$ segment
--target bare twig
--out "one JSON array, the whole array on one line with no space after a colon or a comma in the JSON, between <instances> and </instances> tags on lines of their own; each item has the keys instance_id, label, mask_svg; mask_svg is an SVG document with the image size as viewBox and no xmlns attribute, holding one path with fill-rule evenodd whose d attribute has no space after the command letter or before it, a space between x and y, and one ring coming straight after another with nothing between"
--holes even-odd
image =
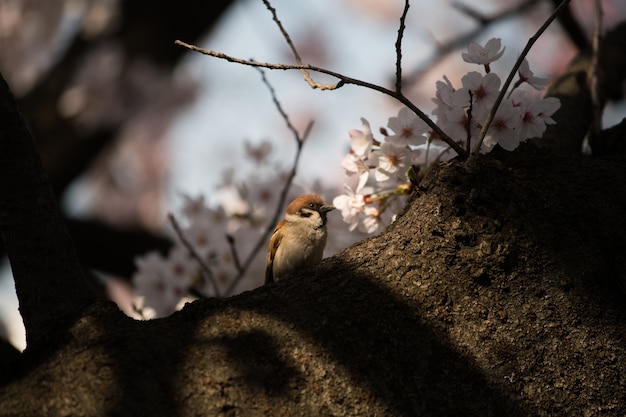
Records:
<instances>
[{"instance_id":1,"label":"bare twig","mask_svg":"<svg viewBox=\"0 0 626 417\"><path fill-rule=\"evenodd\" d=\"M259 68L257 69L261 76L263 82L266 86L271 95L272 100L277 110L280 114L283 119L286 123L287 127L292 133L294 137L298 142L298 146L301 146L300 143L303 140L297 130L293 125L290 120L287 114L282 107L278 99L274 88L267 78L263 70Z\"/></svg>"},{"instance_id":2,"label":"bare twig","mask_svg":"<svg viewBox=\"0 0 626 417\"><path fill-rule=\"evenodd\" d=\"M276 9L272 7L268 0L263 0L263 2L272 15L273 20L277 25L282 34L289 46L294 56L297 63L299 64L303 63L299 54L292 41L290 36L283 26L281 21L278 19Z\"/></svg>"},{"instance_id":3,"label":"bare twig","mask_svg":"<svg viewBox=\"0 0 626 417\"><path fill-rule=\"evenodd\" d=\"M499 107L502 100L519 68L523 61L534 44L559 14L563 10L565 9L571 0L563 0L561 3L553 12L537 31L529 40L511 70L498 96L484 122L478 138L470 155L465 164L466 167L470 167L474 162L475 158L479 151L483 141Z\"/></svg>"},{"instance_id":4,"label":"bare twig","mask_svg":"<svg viewBox=\"0 0 626 417\"><path fill-rule=\"evenodd\" d=\"M261 75L263 83L267 86L273 101L277 109L286 123L288 128L292 133L297 146L296 151L290 172L281 191L275 211L272 219L263 233L244 262L238 266L238 272L226 291L227 296L231 295L234 290L244 276L247 271L260 250L264 247L266 242L272 233L282 214L287 195L293 181L296 175L298 165L304 143L309 135L313 125L313 121L309 122L302 134L294 127L279 101L273 87L268 81L262 69L257 68ZM235 251L234 244L230 248Z\"/></svg>"},{"instance_id":5,"label":"bare twig","mask_svg":"<svg viewBox=\"0 0 626 417\"><path fill-rule=\"evenodd\" d=\"M405 4L403 12L401 16L397 39L395 44L396 54L396 81L395 85L397 94L401 94L402 88L402 41L404 33L406 17L410 6L409 0L405 0Z\"/></svg>"},{"instance_id":6,"label":"bare twig","mask_svg":"<svg viewBox=\"0 0 626 417\"><path fill-rule=\"evenodd\" d=\"M182 231L179 224L174 215L170 213L168 214L168 218L173 227L175 232L180 240L187 250L191 257L197 261L202 273L208 280L214 288L214 292L216 297L220 297L219 288L216 281L214 276L210 268L206 263L203 258L199 255L191 243L187 239Z\"/></svg>"},{"instance_id":7,"label":"bare twig","mask_svg":"<svg viewBox=\"0 0 626 417\"><path fill-rule=\"evenodd\" d=\"M293 54L297 64L301 65L302 61L300 56L290 36L278 18L276 10L272 6L268 0L263 0L263 2L272 15L273 20L278 27L285 40L289 46ZM322 86L325 85L314 81L309 73L305 68L300 69L306 82L310 85L318 85ZM324 88L318 87L323 90Z\"/></svg>"},{"instance_id":8,"label":"bare twig","mask_svg":"<svg viewBox=\"0 0 626 417\"><path fill-rule=\"evenodd\" d=\"M356 84L357 80L353 80L334 72L306 64L277 64L247 60L238 58L219 52L202 48L177 40L176 39L175 44L182 46L190 50L238 64L256 67L279 70L309 70L333 76L341 80L335 84L323 84L309 80L306 82L313 88L323 90L334 90L339 88L346 84ZM352 82L347 82L351 80Z\"/></svg>"},{"instance_id":9,"label":"bare twig","mask_svg":"<svg viewBox=\"0 0 626 417\"><path fill-rule=\"evenodd\" d=\"M230 247L232 256L233 256L234 263L238 273L240 273L244 272L242 265L239 258L235 243L235 239L233 235L227 233L226 238L228 243Z\"/></svg>"},{"instance_id":10,"label":"bare twig","mask_svg":"<svg viewBox=\"0 0 626 417\"><path fill-rule=\"evenodd\" d=\"M202 48L177 40L175 43L190 50L231 62L254 67L281 70L299 70L304 69L329 75L341 80L335 84L322 84L311 81L307 81L312 88L318 88L324 90L334 90L344 85L349 84L355 85L370 89L392 97L409 108L429 126L437 135L442 140L457 152L460 156L466 156L465 150L444 132L422 111L418 108L404 95L375 84L352 78L333 71L307 64L298 64L294 65L269 63L246 60L238 58L219 52Z\"/></svg>"}]
</instances>

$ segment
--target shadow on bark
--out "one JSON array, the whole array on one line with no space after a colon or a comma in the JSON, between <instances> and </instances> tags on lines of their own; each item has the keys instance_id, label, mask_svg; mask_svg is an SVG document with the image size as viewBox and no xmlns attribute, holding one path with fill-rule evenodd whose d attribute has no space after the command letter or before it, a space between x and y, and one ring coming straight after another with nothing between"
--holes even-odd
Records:
<instances>
[{"instance_id":1,"label":"shadow on bark","mask_svg":"<svg viewBox=\"0 0 626 417\"><path fill-rule=\"evenodd\" d=\"M53 351L34 368L0 390L0 403L16 415L27 415L47 410L50 415L223 415L409 416L418 415L514 416L541 415L624 415L626 400L623 285L625 224L620 215L626 207L623 162L559 156L527 147L514 156L502 155L483 159L477 172L469 174L453 163L435 169L409 203L405 213L381 235L362 242L324 261L319 268L229 299L196 301L167 319L136 323L109 304L95 304L69 329L69 342Z\"/></svg>"}]
</instances>

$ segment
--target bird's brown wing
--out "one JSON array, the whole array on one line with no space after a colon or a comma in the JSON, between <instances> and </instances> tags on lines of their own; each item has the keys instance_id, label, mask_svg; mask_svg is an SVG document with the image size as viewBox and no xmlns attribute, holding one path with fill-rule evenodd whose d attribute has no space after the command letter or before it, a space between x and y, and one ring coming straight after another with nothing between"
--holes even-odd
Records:
<instances>
[{"instance_id":1,"label":"bird's brown wing","mask_svg":"<svg viewBox=\"0 0 626 417\"><path fill-rule=\"evenodd\" d=\"M274 230L274 231L269 244L266 263L265 280L265 284L269 283L274 282L273 265L275 254L277 250L281 240L282 235L276 232L283 226L283 222L280 222Z\"/></svg>"}]
</instances>

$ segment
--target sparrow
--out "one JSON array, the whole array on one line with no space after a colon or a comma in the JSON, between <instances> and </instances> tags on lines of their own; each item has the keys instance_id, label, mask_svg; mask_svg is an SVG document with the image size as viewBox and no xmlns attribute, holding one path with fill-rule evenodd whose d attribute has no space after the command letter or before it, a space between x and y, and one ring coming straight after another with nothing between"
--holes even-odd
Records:
<instances>
[{"instance_id":1,"label":"sparrow","mask_svg":"<svg viewBox=\"0 0 626 417\"><path fill-rule=\"evenodd\" d=\"M322 198L314 194L304 194L292 201L286 209L285 217L275 228L270 241L267 255L265 281L266 284L278 280L303 268L315 265L321 261L327 238L327 213L335 209L332 205L325 203Z\"/></svg>"}]
</instances>

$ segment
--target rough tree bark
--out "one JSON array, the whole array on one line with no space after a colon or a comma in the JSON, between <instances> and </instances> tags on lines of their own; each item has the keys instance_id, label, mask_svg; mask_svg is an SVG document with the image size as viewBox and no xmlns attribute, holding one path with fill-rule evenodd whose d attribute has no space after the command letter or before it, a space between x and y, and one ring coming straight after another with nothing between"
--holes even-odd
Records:
<instances>
[{"instance_id":1,"label":"rough tree bark","mask_svg":"<svg viewBox=\"0 0 626 417\"><path fill-rule=\"evenodd\" d=\"M480 159L477 169L469 173L456 161L434 168L415 190L403 214L379 236L365 240L323 262L319 268L232 298L196 301L169 318L140 323L125 316L112 304L94 303L84 310L73 310L75 318L62 333L46 333L52 342L45 351L28 351L4 381L0 394L0 415L72 415L371 416L529 416L621 416L626 414L626 221L625 156L594 158L527 145L512 153L495 153ZM1 203L3 232L11 212ZM558 117L570 129L566 104ZM580 141L587 130L566 131ZM577 94L584 93L585 83L580 81ZM36 253L32 263L46 254ZM50 314L43 303L41 314ZM558 125L550 134L559 136Z\"/></svg>"}]
</instances>

